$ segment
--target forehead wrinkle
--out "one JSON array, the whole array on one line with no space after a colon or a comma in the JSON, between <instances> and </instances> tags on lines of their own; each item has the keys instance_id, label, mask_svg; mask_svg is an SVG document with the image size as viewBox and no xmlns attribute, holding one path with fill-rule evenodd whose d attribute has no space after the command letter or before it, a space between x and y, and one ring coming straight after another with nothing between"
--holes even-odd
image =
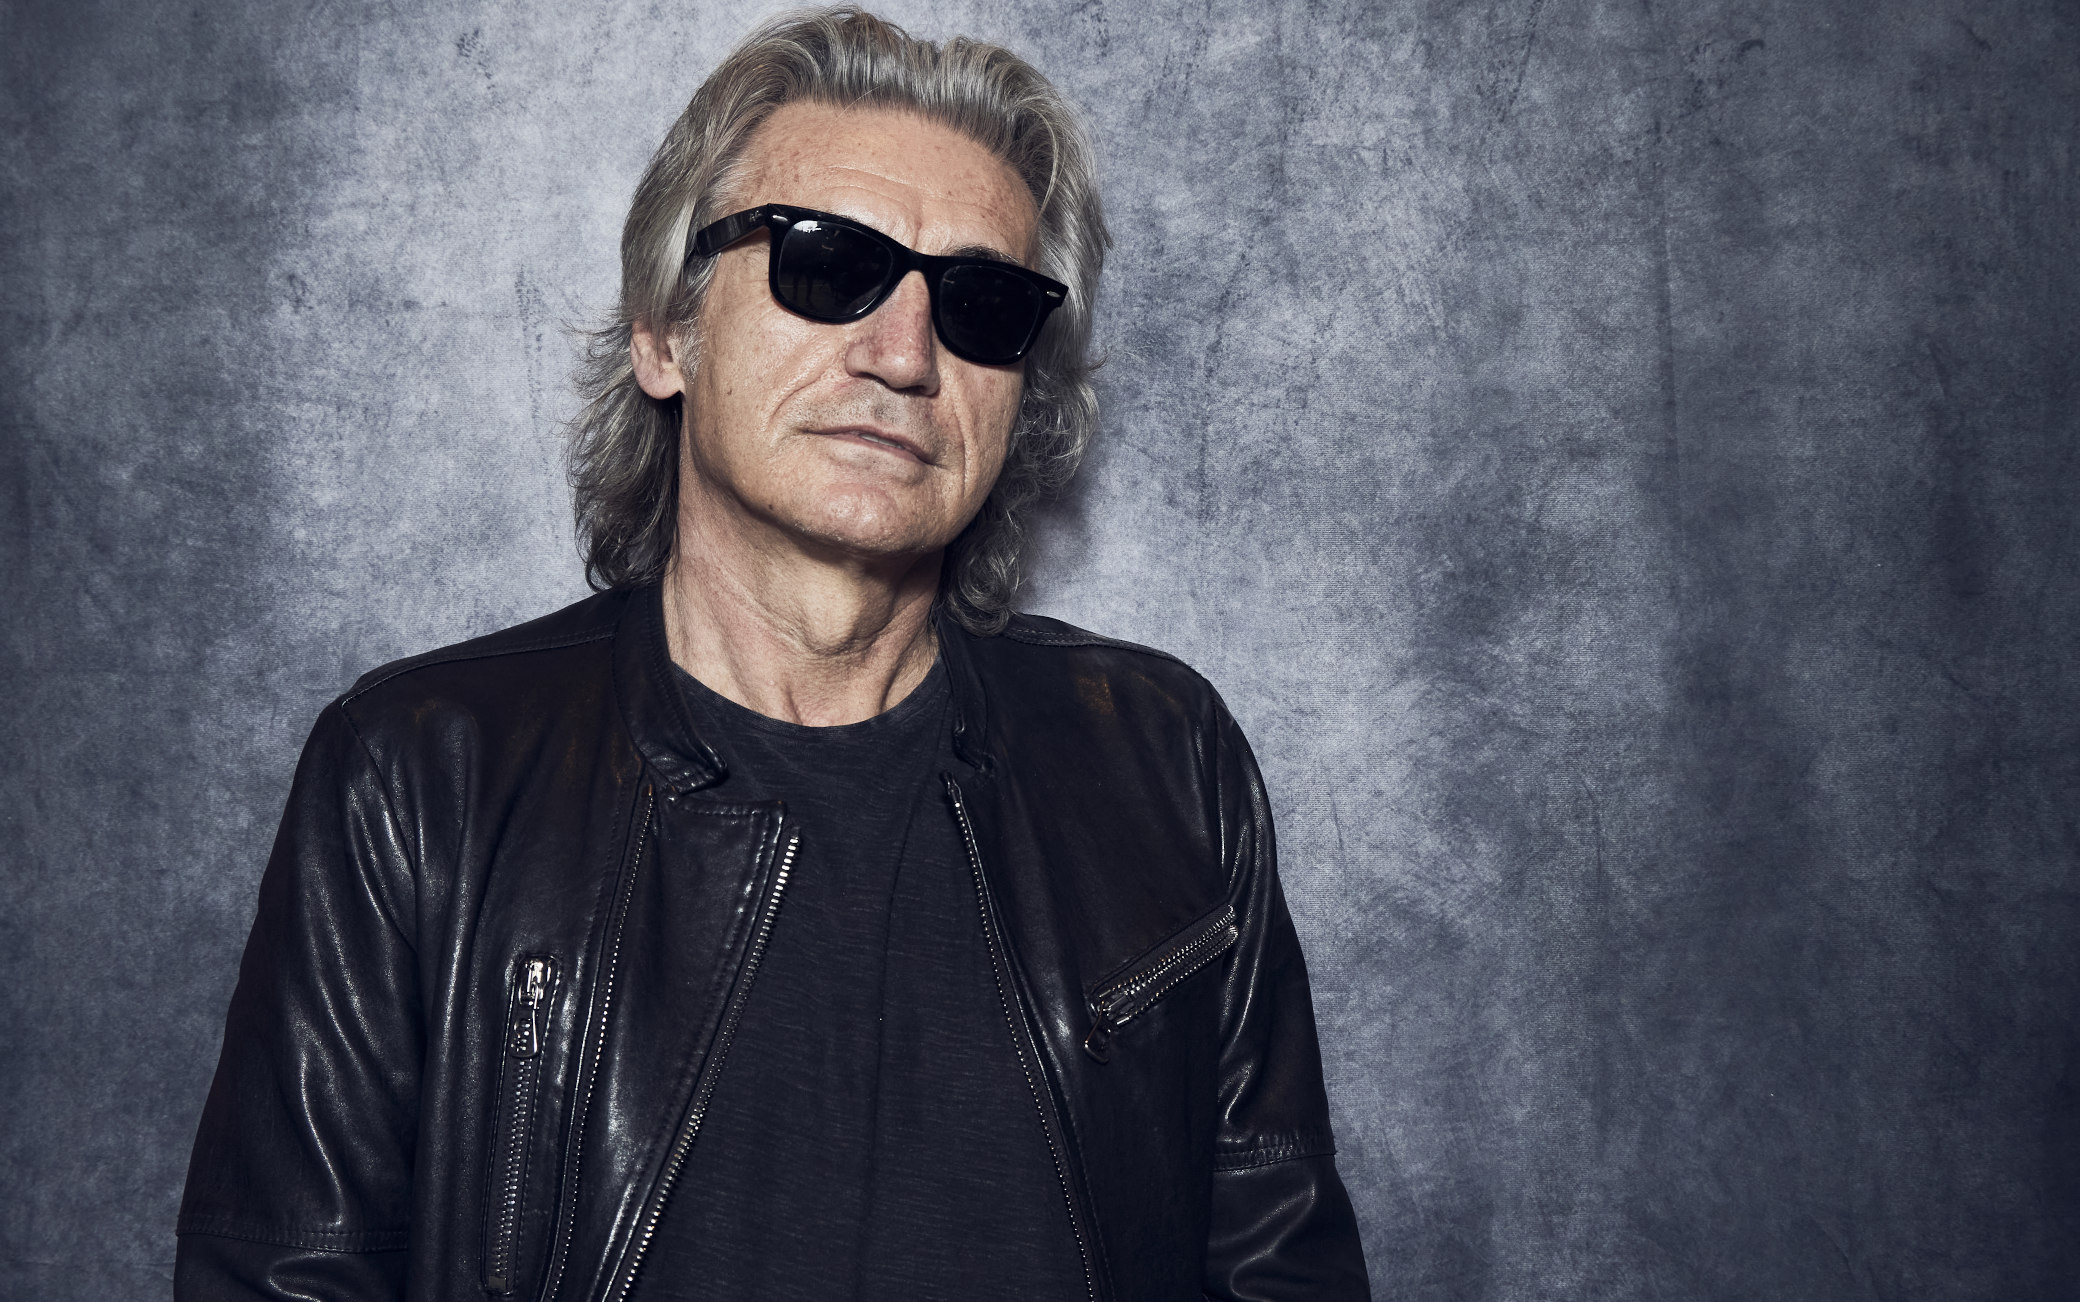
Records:
<instances>
[{"instance_id":1,"label":"forehead wrinkle","mask_svg":"<svg viewBox=\"0 0 2080 1302\"><path fill-rule=\"evenodd\" d=\"M877 108L854 109L800 102L781 108L760 129L744 202L791 202L849 217L910 243L935 233L942 248L921 247L920 252L940 252L952 242L1015 262L1021 259L997 245L1002 241L1029 248L1037 236L1038 214L1030 192L1009 166L977 141L918 114ZM890 147L888 128L921 130L926 140ZM818 132L807 129L820 116L830 124ZM855 196L866 203L846 202L841 196Z\"/></svg>"}]
</instances>

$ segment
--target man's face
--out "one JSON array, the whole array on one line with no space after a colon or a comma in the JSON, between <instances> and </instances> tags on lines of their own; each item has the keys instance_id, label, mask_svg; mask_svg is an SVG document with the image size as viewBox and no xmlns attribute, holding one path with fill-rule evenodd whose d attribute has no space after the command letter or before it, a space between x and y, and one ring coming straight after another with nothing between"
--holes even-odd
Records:
<instances>
[{"instance_id":1,"label":"man's face","mask_svg":"<svg viewBox=\"0 0 2080 1302\"><path fill-rule=\"evenodd\" d=\"M775 303L766 280L770 236L759 235L721 252L697 326L698 356L690 391L690 431L684 468L701 509L735 510L813 549L865 557L920 555L945 547L974 516L998 477L1021 396L1022 368L973 364L949 354L934 334L925 283L914 271L872 315L844 326L812 322ZM764 203L792 204L854 218L930 255L983 250L1025 263L1038 216L1028 190L1008 166L966 136L905 113L797 104L776 111L751 140L731 211Z\"/></svg>"}]
</instances>

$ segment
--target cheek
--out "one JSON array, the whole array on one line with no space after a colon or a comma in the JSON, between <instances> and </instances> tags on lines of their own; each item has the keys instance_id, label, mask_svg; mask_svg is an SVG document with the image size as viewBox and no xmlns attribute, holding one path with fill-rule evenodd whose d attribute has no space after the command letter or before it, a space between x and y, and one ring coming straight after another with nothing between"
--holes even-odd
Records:
<instances>
[{"instance_id":1,"label":"cheek","mask_svg":"<svg viewBox=\"0 0 2080 1302\"><path fill-rule=\"evenodd\" d=\"M754 287L731 287L739 292L712 297L704 307L697 361L697 388L705 408L701 424L729 436L725 441L735 443L769 431L776 410L824 369L819 345L827 352L828 341L818 336L817 327L773 306L762 279Z\"/></svg>"},{"instance_id":2,"label":"cheek","mask_svg":"<svg viewBox=\"0 0 2080 1302\"><path fill-rule=\"evenodd\" d=\"M982 491L993 485L1003 465L1007 453L1011 430L1017 418L1023 391L1023 374L991 373L979 403L975 460L975 472Z\"/></svg>"}]
</instances>

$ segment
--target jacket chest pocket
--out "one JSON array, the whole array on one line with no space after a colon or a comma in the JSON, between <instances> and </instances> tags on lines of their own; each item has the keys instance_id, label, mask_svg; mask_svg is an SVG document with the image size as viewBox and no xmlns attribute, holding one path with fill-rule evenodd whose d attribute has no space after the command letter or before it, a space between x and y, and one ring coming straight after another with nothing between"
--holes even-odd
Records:
<instances>
[{"instance_id":1,"label":"jacket chest pocket","mask_svg":"<svg viewBox=\"0 0 2080 1302\"><path fill-rule=\"evenodd\" d=\"M507 1014L499 1086L494 1101L486 1206L484 1288L497 1295L513 1291L519 1227L541 1089L545 1043L556 986L556 962L548 956L527 956L515 965Z\"/></svg>"},{"instance_id":2,"label":"jacket chest pocket","mask_svg":"<svg viewBox=\"0 0 2080 1302\"><path fill-rule=\"evenodd\" d=\"M1234 906L1226 905L1198 920L1100 983L1087 997L1092 1026L1083 1043L1084 1050L1100 1064L1110 1060L1115 1032L1156 1004L1170 990L1227 952L1238 940L1239 932Z\"/></svg>"}]
</instances>

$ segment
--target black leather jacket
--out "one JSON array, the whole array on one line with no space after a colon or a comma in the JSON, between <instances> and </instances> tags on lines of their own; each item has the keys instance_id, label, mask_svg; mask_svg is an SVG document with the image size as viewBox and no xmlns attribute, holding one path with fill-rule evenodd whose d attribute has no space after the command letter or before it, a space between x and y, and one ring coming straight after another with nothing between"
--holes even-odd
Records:
<instances>
[{"instance_id":1,"label":"black leather jacket","mask_svg":"<svg viewBox=\"0 0 2080 1302\"><path fill-rule=\"evenodd\" d=\"M696 1136L787 884L793 832L783 806L726 804L704 794L722 768L691 729L671 678L657 589L599 595L536 622L376 670L324 711L305 750L264 882L182 1203L176 1294L182 1298L477 1299L490 1292L546 1302L624 1299ZM1352 1210L1335 1171L1306 972L1277 881L1266 798L1246 742L1210 686L1172 658L1024 616L999 637L975 638L941 621L941 648L952 676L958 771L944 775L947 810L963 834L1011 1036L1056 1165L1092 1299L1361 1298L1368 1290Z\"/></svg>"}]
</instances>

